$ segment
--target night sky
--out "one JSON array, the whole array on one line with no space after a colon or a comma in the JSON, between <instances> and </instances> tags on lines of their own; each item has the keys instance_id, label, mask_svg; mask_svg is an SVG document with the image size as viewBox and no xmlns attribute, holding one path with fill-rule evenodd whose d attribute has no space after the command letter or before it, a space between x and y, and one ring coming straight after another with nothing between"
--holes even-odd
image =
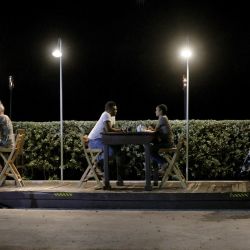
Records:
<instances>
[{"instance_id":1,"label":"night sky","mask_svg":"<svg viewBox=\"0 0 250 250\"><path fill-rule=\"evenodd\" d=\"M116 101L118 108L117 120L130 120L155 119L155 105L162 103L167 103L169 120L184 119L184 93L182 85L182 77L186 72L186 63L179 55L179 51L186 44L187 38L194 54L190 61L190 119L214 119L218 120L237 119L250 119L249 63L250 59L250 16L246 1L229 2L199 1L138 0L94 1L73 1L60 4L56 7L42 1L28 7L13 5L0 11L0 97L6 108L6 114L10 113L10 94L8 78L12 74L15 86L12 92L12 109L11 118L15 121L56 121L60 120L59 89L59 61L50 54L57 45L58 38L62 38L63 56L63 92L64 120L97 120L104 109L105 102L109 100Z\"/></svg>"}]
</instances>

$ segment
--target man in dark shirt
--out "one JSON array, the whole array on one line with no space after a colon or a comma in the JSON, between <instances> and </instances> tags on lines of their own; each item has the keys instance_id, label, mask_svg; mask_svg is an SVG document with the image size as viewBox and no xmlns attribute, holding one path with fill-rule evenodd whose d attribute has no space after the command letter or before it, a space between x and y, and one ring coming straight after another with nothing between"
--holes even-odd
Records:
<instances>
[{"instance_id":1,"label":"man in dark shirt","mask_svg":"<svg viewBox=\"0 0 250 250\"><path fill-rule=\"evenodd\" d=\"M171 126L168 119L167 115L167 107L165 104L161 104L157 106L156 105L156 109L155 113L158 118L158 121L155 128L151 128L151 131L155 132L156 136L154 141L153 142L150 147L150 150L151 158L154 164L156 164L159 168L159 173L164 173L165 170L167 166L167 163L165 159L161 156L160 156L158 152L160 148L169 148L174 146L174 138Z\"/></svg>"}]
</instances>

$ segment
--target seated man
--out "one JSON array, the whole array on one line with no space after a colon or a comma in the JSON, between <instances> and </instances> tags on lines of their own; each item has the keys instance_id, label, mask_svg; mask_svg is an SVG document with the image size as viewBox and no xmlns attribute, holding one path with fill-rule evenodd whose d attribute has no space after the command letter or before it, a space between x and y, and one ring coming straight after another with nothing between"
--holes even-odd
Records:
<instances>
[{"instance_id":1,"label":"seated man","mask_svg":"<svg viewBox=\"0 0 250 250\"><path fill-rule=\"evenodd\" d=\"M12 123L10 119L7 115L4 114L4 110L5 110L4 106L0 100L0 147L10 147L10 148L14 146L14 140L13 127ZM1 158L0 163L0 173L2 170L2 164L4 164Z\"/></svg>"},{"instance_id":2,"label":"seated man","mask_svg":"<svg viewBox=\"0 0 250 250\"><path fill-rule=\"evenodd\" d=\"M92 130L88 136L89 141L88 144L89 147L94 149L95 148L99 148L104 149L104 145L102 141L102 133L105 132L121 132L122 130L114 127L115 123L115 117L117 113L117 108L116 103L112 101L108 101L105 105L105 110L101 115L99 119ZM111 146L113 147L109 147L109 156L114 156L117 169L117 182L118 186L123 184L121 173L123 170L121 166L121 147L119 146ZM103 154L102 154L100 159L98 160L103 160Z\"/></svg>"}]
</instances>

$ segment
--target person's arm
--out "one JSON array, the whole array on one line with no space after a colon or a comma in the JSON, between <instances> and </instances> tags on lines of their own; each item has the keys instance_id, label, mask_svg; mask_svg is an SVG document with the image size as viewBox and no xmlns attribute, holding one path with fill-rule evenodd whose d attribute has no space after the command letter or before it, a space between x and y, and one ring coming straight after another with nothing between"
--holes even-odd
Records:
<instances>
[{"instance_id":1,"label":"person's arm","mask_svg":"<svg viewBox=\"0 0 250 250\"><path fill-rule=\"evenodd\" d=\"M118 128L116 128L112 127L111 122L112 121L105 121L104 126L105 124L105 132L122 132L122 129Z\"/></svg>"},{"instance_id":2,"label":"person's arm","mask_svg":"<svg viewBox=\"0 0 250 250\"><path fill-rule=\"evenodd\" d=\"M149 126L149 127L142 131L145 132L155 132L155 129L153 127Z\"/></svg>"},{"instance_id":3,"label":"person's arm","mask_svg":"<svg viewBox=\"0 0 250 250\"><path fill-rule=\"evenodd\" d=\"M145 132L155 132L156 130L154 126L153 125L149 125L144 131Z\"/></svg>"},{"instance_id":4,"label":"person's arm","mask_svg":"<svg viewBox=\"0 0 250 250\"><path fill-rule=\"evenodd\" d=\"M160 125L159 120L156 125L156 126L150 125L143 131L147 132L157 132L159 129Z\"/></svg>"},{"instance_id":5,"label":"person's arm","mask_svg":"<svg viewBox=\"0 0 250 250\"><path fill-rule=\"evenodd\" d=\"M158 121L155 127L155 132L158 132L163 125L164 123L164 117L160 116L162 117L159 117Z\"/></svg>"},{"instance_id":6,"label":"person's arm","mask_svg":"<svg viewBox=\"0 0 250 250\"><path fill-rule=\"evenodd\" d=\"M153 131L155 131L155 125L152 124L148 126L147 129Z\"/></svg>"}]
</instances>

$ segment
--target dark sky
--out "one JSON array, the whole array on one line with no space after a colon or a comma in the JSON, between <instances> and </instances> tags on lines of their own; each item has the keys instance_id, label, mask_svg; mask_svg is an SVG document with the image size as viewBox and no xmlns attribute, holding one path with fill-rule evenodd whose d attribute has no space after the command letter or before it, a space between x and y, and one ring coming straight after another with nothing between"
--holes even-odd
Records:
<instances>
[{"instance_id":1,"label":"dark sky","mask_svg":"<svg viewBox=\"0 0 250 250\"><path fill-rule=\"evenodd\" d=\"M7 115L10 110L10 91L8 85L9 74L13 76L15 86L12 92L12 121L55 121L60 119L59 92L59 62L50 54L57 43L59 36L62 40L63 52L63 99L65 120L97 120L104 107L105 101L112 100L117 101L118 109L117 119L124 120L155 119L154 111L157 104L166 103L169 110L168 115L170 119L184 119L184 94L182 86L182 76L186 71L185 61L179 57L179 52L188 39L194 55L190 61L190 119L249 119L250 101L249 81L250 39L250 19L247 1L238 1L231 4L227 1L208 1L204 1L130 0L102 1L92 0L90 1L73 1L63 4L59 2L57 7L45 2L35 3L29 7L13 4L10 8L0 9L0 99L5 105Z\"/></svg>"}]
</instances>

